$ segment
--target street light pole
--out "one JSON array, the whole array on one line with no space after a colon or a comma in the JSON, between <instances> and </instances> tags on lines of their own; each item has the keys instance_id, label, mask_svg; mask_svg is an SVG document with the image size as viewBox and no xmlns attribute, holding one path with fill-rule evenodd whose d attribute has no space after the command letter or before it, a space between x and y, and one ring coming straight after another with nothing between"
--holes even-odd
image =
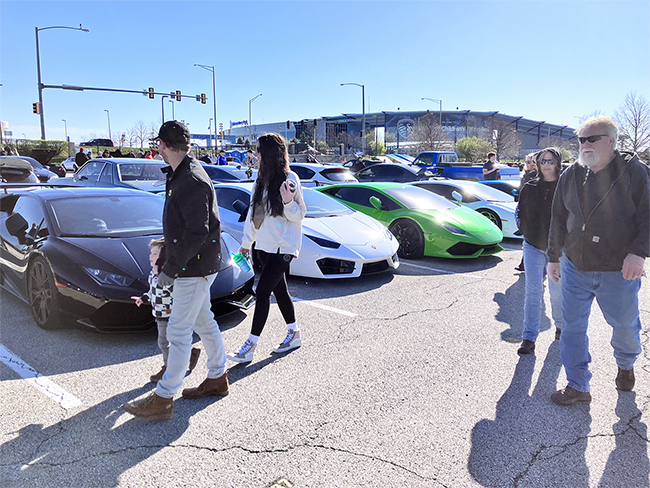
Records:
<instances>
[{"instance_id":1,"label":"street light pole","mask_svg":"<svg viewBox=\"0 0 650 488\"><path fill-rule=\"evenodd\" d=\"M365 154L366 144L365 116L365 85L356 83L341 83L341 86L349 85L353 85L358 86L362 88L362 145L362 153Z\"/></svg>"},{"instance_id":2,"label":"street light pole","mask_svg":"<svg viewBox=\"0 0 650 488\"><path fill-rule=\"evenodd\" d=\"M422 100L427 100L431 101L435 103L439 103L439 122L442 127L442 100L429 98L423 97Z\"/></svg>"},{"instance_id":3,"label":"street light pole","mask_svg":"<svg viewBox=\"0 0 650 488\"><path fill-rule=\"evenodd\" d=\"M69 141L69 140L67 132L67 123L66 119L62 119L63 123L64 121L65 133L66 141L70 142Z\"/></svg>"},{"instance_id":4,"label":"street light pole","mask_svg":"<svg viewBox=\"0 0 650 488\"><path fill-rule=\"evenodd\" d=\"M112 142L111 126L110 125L110 117L109 110L107 109L103 110L107 113L108 122L109 138Z\"/></svg>"},{"instance_id":5,"label":"street light pole","mask_svg":"<svg viewBox=\"0 0 650 488\"><path fill-rule=\"evenodd\" d=\"M249 122L248 120L249 126L249 142L252 146L252 111L251 107L253 102L259 97L263 94L259 94L249 101Z\"/></svg>"},{"instance_id":6,"label":"street light pole","mask_svg":"<svg viewBox=\"0 0 650 488\"><path fill-rule=\"evenodd\" d=\"M170 99L169 101L172 105L172 120L176 120L175 117L174 102L175 101Z\"/></svg>"},{"instance_id":7,"label":"street light pole","mask_svg":"<svg viewBox=\"0 0 650 488\"><path fill-rule=\"evenodd\" d=\"M213 149L213 156L217 155L216 154L216 130L218 126L217 121L217 115L216 92L216 86L215 67L206 65L198 64L194 64L194 66L200 67L208 71L212 71L213 85L213 115L215 126L215 146Z\"/></svg>"},{"instance_id":8,"label":"street light pole","mask_svg":"<svg viewBox=\"0 0 650 488\"><path fill-rule=\"evenodd\" d=\"M41 136L41 140L46 140L43 104L43 93L42 95L43 86L41 74L40 52L39 41L39 31L51 29L60 29L79 30L87 33L91 30L82 28L81 23L78 28L74 27L60 26L53 26L42 28L35 27L36 45L37 71L40 114Z\"/></svg>"},{"instance_id":9,"label":"street light pole","mask_svg":"<svg viewBox=\"0 0 650 488\"><path fill-rule=\"evenodd\" d=\"M167 95L162 95L161 97L162 115L162 121L163 125L165 121L164 106L164 99L170 97Z\"/></svg>"},{"instance_id":10,"label":"street light pole","mask_svg":"<svg viewBox=\"0 0 650 488\"><path fill-rule=\"evenodd\" d=\"M211 141L211 126L213 119L214 118L210 118L209 121L209 138L208 143L212 142ZM215 127L215 134L216 132L216 125ZM213 156L214 154L214 147L213 149ZM216 136L215 139L216 141Z\"/></svg>"}]
</instances>

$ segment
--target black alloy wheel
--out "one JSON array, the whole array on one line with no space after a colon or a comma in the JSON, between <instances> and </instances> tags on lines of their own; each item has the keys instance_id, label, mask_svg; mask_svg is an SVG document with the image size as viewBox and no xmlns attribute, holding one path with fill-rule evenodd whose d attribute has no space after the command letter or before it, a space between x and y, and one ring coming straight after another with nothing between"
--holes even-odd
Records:
<instances>
[{"instance_id":1,"label":"black alloy wheel","mask_svg":"<svg viewBox=\"0 0 650 488\"><path fill-rule=\"evenodd\" d=\"M56 288L54 277L49 264L47 260L39 256L35 258L29 266L28 275L28 296L32 314L37 324L40 328L48 330L55 329L60 327L60 317L58 292Z\"/></svg>"},{"instance_id":2,"label":"black alloy wheel","mask_svg":"<svg viewBox=\"0 0 650 488\"><path fill-rule=\"evenodd\" d=\"M496 226L501 230L502 228L502 222L500 218L494 211L487 209L480 209L478 212L489 220Z\"/></svg>"},{"instance_id":3,"label":"black alloy wheel","mask_svg":"<svg viewBox=\"0 0 650 488\"><path fill-rule=\"evenodd\" d=\"M390 225L389 229L396 238L399 243L398 256L404 259L414 259L421 258L424 253L424 236L422 231L418 225L414 222L409 220L398 220Z\"/></svg>"}]
</instances>

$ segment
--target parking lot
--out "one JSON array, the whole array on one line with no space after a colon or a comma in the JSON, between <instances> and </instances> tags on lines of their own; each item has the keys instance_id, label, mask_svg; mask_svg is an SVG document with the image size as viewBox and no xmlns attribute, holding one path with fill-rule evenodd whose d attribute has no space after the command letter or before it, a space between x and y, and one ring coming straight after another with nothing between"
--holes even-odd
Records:
<instances>
[{"instance_id":1,"label":"parking lot","mask_svg":"<svg viewBox=\"0 0 650 488\"><path fill-rule=\"evenodd\" d=\"M167 422L149 422L128 416L119 406L154 389L148 378L162 366L155 334L103 335L79 329L44 331L35 326L27 306L3 290L0 295L2 432L0 485L4 487L174 487L183 486L212 487L462 487L466 486L567 487L637 487L650 485L647 421L650 385L647 326L650 321L650 286L644 277L640 296L644 351L635 366L637 381L633 392L618 392L615 387L616 366L609 343L611 331L596 306L589 326L593 376L591 404L565 408L552 405L549 394L566 383L551 322L549 296L535 355L517 356L523 321L524 275L513 270L521 258L520 241L508 240L504 251L494 256L470 260L425 259L402 262L398 270L349 280L325 281L291 278L289 284L303 336L303 347L284 355L269 354L286 333L279 311L274 306L252 363L243 365L229 363L230 395L221 399L177 400L174 419ZM219 318L227 351L235 350L249 334L253 309ZM194 372L185 379L185 387L197 386L206 376L205 354Z\"/></svg>"}]
</instances>

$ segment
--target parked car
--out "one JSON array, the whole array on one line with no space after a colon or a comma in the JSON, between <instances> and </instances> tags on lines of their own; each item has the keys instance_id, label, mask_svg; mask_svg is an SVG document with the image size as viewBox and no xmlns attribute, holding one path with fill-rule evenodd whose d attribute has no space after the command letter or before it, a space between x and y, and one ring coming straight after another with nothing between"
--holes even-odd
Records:
<instances>
[{"instance_id":1,"label":"parked car","mask_svg":"<svg viewBox=\"0 0 650 488\"><path fill-rule=\"evenodd\" d=\"M70 157L66 159L61 163L61 167L67 172L74 172L78 170L78 167L75 160L75 157Z\"/></svg>"},{"instance_id":2,"label":"parked car","mask_svg":"<svg viewBox=\"0 0 650 488\"><path fill-rule=\"evenodd\" d=\"M217 166L205 164L202 164L203 168L213 182L217 183L224 182L233 182L249 180L254 180L257 176L257 169L242 168L241 165L225 165Z\"/></svg>"},{"instance_id":3,"label":"parked car","mask_svg":"<svg viewBox=\"0 0 650 488\"><path fill-rule=\"evenodd\" d=\"M24 159L20 157L4 157L0 159L0 182L5 183L39 183L38 179L34 173L31 165Z\"/></svg>"},{"instance_id":4,"label":"parked car","mask_svg":"<svg viewBox=\"0 0 650 488\"><path fill-rule=\"evenodd\" d=\"M514 196L482 184L478 182L467 181L463 180L440 179L431 181L413 183L416 186L431 191L451 201L457 202L474 210L488 219L502 230L504 237L511 238L524 238L516 225L515 213L517 204L514 200ZM460 196L460 199L454 198Z\"/></svg>"},{"instance_id":5,"label":"parked car","mask_svg":"<svg viewBox=\"0 0 650 488\"><path fill-rule=\"evenodd\" d=\"M295 172L301 181L301 184L306 187L320 186L334 183L351 182L356 182L357 180L348 169L340 166L328 165L324 165L316 163L291 163L290 166L291 171Z\"/></svg>"},{"instance_id":6,"label":"parked car","mask_svg":"<svg viewBox=\"0 0 650 488\"><path fill-rule=\"evenodd\" d=\"M407 165L392 163L379 163L365 168L359 172L355 173L355 177L361 182L393 182L404 183L429 179L435 175L429 171L421 168L414 168Z\"/></svg>"},{"instance_id":7,"label":"parked car","mask_svg":"<svg viewBox=\"0 0 650 488\"><path fill-rule=\"evenodd\" d=\"M90 160L77 170L72 177L60 178L56 183L72 186L107 187L115 187L134 188L147 191L157 192L164 191L165 175L161 170L169 165L159 160L132 158L99 158Z\"/></svg>"},{"instance_id":8,"label":"parked car","mask_svg":"<svg viewBox=\"0 0 650 488\"><path fill-rule=\"evenodd\" d=\"M374 218L384 224L396 237L400 244L398 253L401 258L413 259L428 256L452 258L473 258L499 253L503 248L499 245L503 237L502 233L495 225L475 212L439 196L415 186L392 183L361 183L357 184L334 185L317 189L332 196L350 207Z\"/></svg>"},{"instance_id":9,"label":"parked car","mask_svg":"<svg viewBox=\"0 0 650 488\"><path fill-rule=\"evenodd\" d=\"M519 188L520 186L520 181L512 180L483 180L485 181L480 181L480 183L491 187L501 191L509 195L514 196Z\"/></svg>"},{"instance_id":10,"label":"parked car","mask_svg":"<svg viewBox=\"0 0 650 488\"><path fill-rule=\"evenodd\" d=\"M80 143L79 145L82 146L95 146L110 147L114 147L114 145L111 139L107 139L97 138L89 141Z\"/></svg>"},{"instance_id":11,"label":"parked car","mask_svg":"<svg viewBox=\"0 0 650 488\"><path fill-rule=\"evenodd\" d=\"M31 157L23 156L0 156L0 160L8 158L19 158L29 163L34 173L40 182L44 183L60 177L57 174L50 170L35 159Z\"/></svg>"},{"instance_id":12,"label":"parked car","mask_svg":"<svg viewBox=\"0 0 650 488\"><path fill-rule=\"evenodd\" d=\"M357 277L363 274L383 271L397 268L399 264L397 253L398 243L392 234L381 224L375 220L340 203L329 196L304 187L303 192L307 213L302 225L303 230L302 245L298 258L291 262L289 271L292 275L324 279ZM244 220L249 207L253 183L241 183L239 184L222 184L215 187L219 206L222 229L241 242L243 237Z\"/></svg>"},{"instance_id":13,"label":"parked car","mask_svg":"<svg viewBox=\"0 0 650 488\"><path fill-rule=\"evenodd\" d=\"M348 169L351 173L355 173L369 166L376 164L382 163L383 161L379 159L360 159L356 158L358 159L349 160L342 164L342 166Z\"/></svg>"},{"instance_id":14,"label":"parked car","mask_svg":"<svg viewBox=\"0 0 650 488\"><path fill-rule=\"evenodd\" d=\"M104 332L142 331L155 326L150 307L137 307L131 296L141 295L148 290L147 278L150 271L148 242L161 236L164 199L145 192L120 188L66 188L55 187L16 191L0 195L0 285L29 304L37 326L46 329L53 329L73 322ZM236 252L238 245L230 235L222 233L222 266L211 289L213 309L229 311L230 307L249 308L253 302L253 271L244 272L234 265L229 252Z\"/></svg>"}]
</instances>

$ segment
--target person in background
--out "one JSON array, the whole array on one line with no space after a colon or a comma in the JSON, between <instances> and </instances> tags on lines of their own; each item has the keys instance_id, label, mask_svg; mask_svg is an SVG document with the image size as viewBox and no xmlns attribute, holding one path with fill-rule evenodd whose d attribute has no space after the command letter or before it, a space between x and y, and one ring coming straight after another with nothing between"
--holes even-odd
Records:
<instances>
[{"instance_id":1,"label":"person in background","mask_svg":"<svg viewBox=\"0 0 650 488\"><path fill-rule=\"evenodd\" d=\"M520 189L520 197L518 207L520 222L519 228L524 237L523 253L526 272L525 279L524 320L523 340L521 346L518 350L518 354L531 354L535 348L535 343L539 333L547 260L546 253L551 217L551 211L553 198L561 170L561 152L553 146L537 153L537 165L539 169L537 178L530 178ZM559 339L563 325L561 303L561 284L549 280L552 316L556 327L555 339Z\"/></svg>"},{"instance_id":2,"label":"person in background","mask_svg":"<svg viewBox=\"0 0 650 488\"><path fill-rule=\"evenodd\" d=\"M499 174L500 170L499 166L496 160L496 153L490 151L487 155L488 161L484 165L482 171L484 176L484 180L499 180L500 178Z\"/></svg>"},{"instance_id":3,"label":"person in background","mask_svg":"<svg viewBox=\"0 0 650 488\"><path fill-rule=\"evenodd\" d=\"M144 154L144 159L153 159L153 158L152 154L150 150L146 150Z\"/></svg>"},{"instance_id":4,"label":"person in background","mask_svg":"<svg viewBox=\"0 0 650 488\"><path fill-rule=\"evenodd\" d=\"M524 174L521 179L519 187L515 193L514 198L517 203L519 200L519 194L526 182L533 178L537 177L537 163L536 163L538 152L527 155L525 159L524 170ZM525 267L523 255L520 264L514 268L518 271L525 272ZM516 222L519 228L519 221ZM518 206L517 211L518 213Z\"/></svg>"},{"instance_id":5,"label":"person in background","mask_svg":"<svg viewBox=\"0 0 650 488\"><path fill-rule=\"evenodd\" d=\"M618 137L618 127L612 120L604 116L588 118L576 131L579 144L578 164L573 164L562 173L554 197L547 254L549 279L562 284L562 308L564 323L560 341L560 351L568 385L550 396L554 404L562 406L591 401L589 365L591 361L588 346L588 328L592 304L595 297L607 323L613 328L611 341L618 370L615 380L616 388L621 391L632 391L635 383L633 365L642 351L640 336L641 326L638 298L646 258L650 255L650 172L634 153L619 152L616 148Z\"/></svg>"},{"instance_id":6,"label":"person in background","mask_svg":"<svg viewBox=\"0 0 650 488\"><path fill-rule=\"evenodd\" d=\"M225 150L220 150L219 155L217 161L217 165L227 165L228 163L226 157Z\"/></svg>"},{"instance_id":7,"label":"person in background","mask_svg":"<svg viewBox=\"0 0 650 488\"><path fill-rule=\"evenodd\" d=\"M259 163L258 165L258 160L254 153L251 149L249 149L248 148L246 157L243 164L247 165L250 169L258 169Z\"/></svg>"},{"instance_id":8,"label":"person in background","mask_svg":"<svg viewBox=\"0 0 650 488\"><path fill-rule=\"evenodd\" d=\"M167 325L171 314L173 286L158 287L158 278L161 268L165 262L165 249L164 238L161 238L150 241L149 245L150 251L150 262L152 269L148 278L150 290L140 297L136 296L130 297L135 300L135 304L139 307L143 304L151 304L152 308L152 312L157 324L158 332L158 344L162 354L163 361L163 365L160 371L149 378L151 382L156 383L161 380L166 370L169 351L169 343L167 339ZM200 348L192 348L189 363L189 371L192 372L196 365L201 352Z\"/></svg>"},{"instance_id":9,"label":"person in background","mask_svg":"<svg viewBox=\"0 0 650 488\"><path fill-rule=\"evenodd\" d=\"M292 300L289 294L285 277L292 260L298 256L302 240L302 221L306 213L302 190L298 176L289 170L289 158L284 139L278 134L265 134L258 139L258 150L259 172L253 188L251 203L244 225L244 235L240 252L248 255L254 241L262 265L262 269L256 291L256 303L253 317L251 333L237 353L229 354L228 359L240 363L252 361L257 344L269 314L271 293L273 293L288 330L286 337L274 350L275 353L284 353L302 345L301 334L296 323L295 312Z\"/></svg>"},{"instance_id":10,"label":"person in background","mask_svg":"<svg viewBox=\"0 0 650 488\"><path fill-rule=\"evenodd\" d=\"M81 168L90 158L87 153L84 152L84 148L80 147L79 151L75 156L75 163L77 167L77 168Z\"/></svg>"}]
</instances>

